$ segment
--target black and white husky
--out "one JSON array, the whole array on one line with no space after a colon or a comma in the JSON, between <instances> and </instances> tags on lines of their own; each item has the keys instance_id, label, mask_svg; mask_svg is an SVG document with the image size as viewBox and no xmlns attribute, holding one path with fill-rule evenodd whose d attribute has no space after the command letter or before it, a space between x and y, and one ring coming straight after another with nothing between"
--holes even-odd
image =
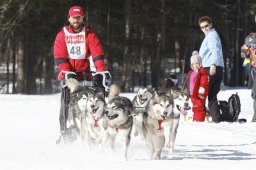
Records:
<instances>
[{"instance_id":1,"label":"black and white husky","mask_svg":"<svg viewBox=\"0 0 256 170\"><path fill-rule=\"evenodd\" d=\"M146 111L146 107L153 96L153 91L151 88L145 87L140 87L136 95L133 99L132 101L134 110L133 114L134 128L134 136L136 136L139 134L143 135L142 127L143 123L143 113L144 115Z\"/></svg>"},{"instance_id":2,"label":"black and white husky","mask_svg":"<svg viewBox=\"0 0 256 170\"><path fill-rule=\"evenodd\" d=\"M115 144L117 135L121 135L122 136L123 148L123 156L127 161L127 154L130 143L132 127L133 125L133 119L132 115L133 109L132 102L128 98L120 96L116 96L119 94L115 91L119 89L117 85L111 85L110 88L109 92L109 96L113 97L109 98L105 112L107 116L107 125L108 123L107 132L107 136L103 142L106 144L109 144L112 149L115 150Z\"/></svg>"},{"instance_id":3,"label":"black and white husky","mask_svg":"<svg viewBox=\"0 0 256 170\"><path fill-rule=\"evenodd\" d=\"M83 94L83 91L74 91L74 92L70 94L67 100L68 100L68 104L67 106L63 105L65 104L61 105L61 109L63 112L66 108L67 107L68 108L67 113L65 116L65 126L67 135L63 136L62 134L56 142L58 144L63 141L65 142L68 141L73 141L77 139L80 139L83 133L81 132L82 128L81 127L83 124L81 120L83 120L81 118L83 117L84 111L83 106L79 106L82 105L78 102L82 101L86 100L86 99Z\"/></svg>"}]
</instances>

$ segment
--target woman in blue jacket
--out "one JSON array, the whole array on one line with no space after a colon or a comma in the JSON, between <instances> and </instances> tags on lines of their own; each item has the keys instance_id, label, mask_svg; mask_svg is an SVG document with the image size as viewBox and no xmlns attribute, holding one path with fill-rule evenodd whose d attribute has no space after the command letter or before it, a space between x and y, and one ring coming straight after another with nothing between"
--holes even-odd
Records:
<instances>
[{"instance_id":1,"label":"woman in blue jacket","mask_svg":"<svg viewBox=\"0 0 256 170\"><path fill-rule=\"evenodd\" d=\"M220 86L222 81L223 75L223 71L224 63L223 56L222 47L219 35L213 27L211 18L207 16L202 16L198 21L198 23L202 31L205 35L205 37L202 43L199 52L200 57L201 55L202 61L202 65L205 69L209 77L209 83L208 100L208 104L212 118L213 122L217 122L216 123L221 121L221 116L219 107L217 99L217 95L220 90Z\"/></svg>"}]
</instances>

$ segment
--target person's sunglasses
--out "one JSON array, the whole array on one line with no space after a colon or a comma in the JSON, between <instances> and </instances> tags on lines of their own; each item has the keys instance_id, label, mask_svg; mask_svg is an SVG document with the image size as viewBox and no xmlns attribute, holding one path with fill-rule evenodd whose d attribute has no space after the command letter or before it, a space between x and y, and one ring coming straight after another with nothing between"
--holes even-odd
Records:
<instances>
[{"instance_id":1,"label":"person's sunglasses","mask_svg":"<svg viewBox=\"0 0 256 170\"><path fill-rule=\"evenodd\" d=\"M208 27L209 25L208 24L204 26L199 27L202 29L204 29Z\"/></svg>"}]
</instances>

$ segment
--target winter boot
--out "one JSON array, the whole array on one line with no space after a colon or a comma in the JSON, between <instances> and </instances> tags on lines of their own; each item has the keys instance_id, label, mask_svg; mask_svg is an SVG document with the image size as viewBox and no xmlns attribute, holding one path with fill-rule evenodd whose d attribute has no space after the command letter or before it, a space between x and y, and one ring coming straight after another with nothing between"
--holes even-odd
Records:
<instances>
[{"instance_id":1,"label":"winter boot","mask_svg":"<svg viewBox=\"0 0 256 170\"><path fill-rule=\"evenodd\" d=\"M251 122L256 122L256 99L254 98L253 104L254 114Z\"/></svg>"},{"instance_id":2,"label":"winter boot","mask_svg":"<svg viewBox=\"0 0 256 170\"><path fill-rule=\"evenodd\" d=\"M251 122L254 122L255 124L256 120L256 114L255 112Z\"/></svg>"},{"instance_id":3,"label":"winter boot","mask_svg":"<svg viewBox=\"0 0 256 170\"><path fill-rule=\"evenodd\" d=\"M193 116L193 121L201 122L205 121L206 112L205 111L205 107L193 107L192 109L194 113Z\"/></svg>"},{"instance_id":4,"label":"winter boot","mask_svg":"<svg viewBox=\"0 0 256 170\"><path fill-rule=\"evenodd\" d=\"M212 121L216 123L219 123L221 120L221 115L219 105L216 97L215 97L210 101L209 105L210 113L212 117Z\"/></svg>"}]
</instances>

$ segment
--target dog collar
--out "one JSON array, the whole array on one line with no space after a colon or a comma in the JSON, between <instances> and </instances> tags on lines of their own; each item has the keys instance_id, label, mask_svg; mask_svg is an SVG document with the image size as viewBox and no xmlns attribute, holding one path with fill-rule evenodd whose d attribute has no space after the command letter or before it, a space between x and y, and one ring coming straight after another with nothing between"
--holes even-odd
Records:
<instances>
[{"instance_id":1,"label":"dog collar","mask_svg":"<svg viewBox=\"0 0 256 170\"><path fill-rule=\"evenodd\" d=\"M143 113L148 113L149 109L147 109L143 107L134 107L134 113L133 111L134 115L139 115L140 113L145 114Z\"/></svg>"},{"instance_id":2,"label":"dog collar","mask_svg":"<svg viewBox=\"0 0 256 170\"><path fill-rule=\"evenodd\" d=\"M95 120L94 127L99 127L98 120Z\"/></svg>"},{"instance_id":3,"label":"dog collar","mask_svg":"<svg viewBox=\"0 0 256 170\"><path fill-rule=\"evenodd\" d=\"M119 127L114 127L118 133L118 129L124 129L128 128L132 125L133 121L133 117L131 116L130 116L127 121L123 124L118 126Z\"/></svg>"},{"instance_id":4,"label":"dog collar","mask_svg":"<svg viewBox=\"0 0 256 170\"><path fill-rule=\"evenodd\" d=\"M170 116L171 119L179 119L180 118L180 114L177 115L176 113L176 116L173 112Z\"/></svg>"},{"instance_id":5,"label":"dog collar","mask_svg":"<svg viewBox=\"0 0 256 170\"><path fill-rule=\"evenodd\" d=\"M158 120L158 125L160 127L156 130L162 130L162 126L163 120Z\"/></svg>"}]
</instances>

